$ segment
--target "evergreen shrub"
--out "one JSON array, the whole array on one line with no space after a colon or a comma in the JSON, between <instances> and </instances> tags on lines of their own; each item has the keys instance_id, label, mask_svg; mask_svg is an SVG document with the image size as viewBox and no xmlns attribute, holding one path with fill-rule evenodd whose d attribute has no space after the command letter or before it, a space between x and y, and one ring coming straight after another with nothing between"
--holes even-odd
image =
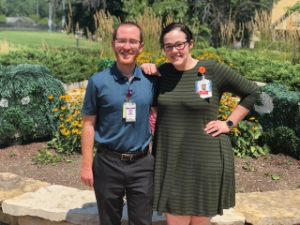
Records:
<instances>
[{"instance_id":1,"label":"evergreen shrub","mask_svg":"<svg viewBox=\"0 0 300 225\"><path fill-rule=\"evenodd\" d=\"M299 92L289 91L284 85L275 83L269 83L264 86L260 87L260 89L263 93L259 99L257 105L255 105L255 111L251 111L252 115L256 117L259 121L263 128L265 134L263 140L270 148L273 153L280 152L290 155L294 156L300 156L299 140L300 136L300 96ZM283 137L279 138L281 131ZM284 146L282 148L279 146ZM280 149L276 148L280 147Z\"/></svg>"},{"instance_id":2,"label":"evergreen shrub","mask_svg":"<svg viewBox=\"0 0 300 225\"><path fill-rule=\"evenodd\" d=\"M57 122L52 111L54 105L55 105L60 101L59 96L65 92L62 82L52 76L49 69L43 66L26 64L21 64L17 66L1 67L0 74L0 145L9 143L14 140L29 140L41 138L45 138L54 134Z\"/></svg>"},{"instance_id":3,"label":"evergreen shrub","mask_svg":"<svg viewBox=\"0 0 300 225\"><path fill-rule=\"evenodd\" d=\"M276 154L279 153L283 153L291 156L297 159L300 159L300 141L299 137L296 136L295 132L291 129L287 127L283 126L280 126L274 129L270 129L270 130L263 133L263 139L267 142L269 147L272 149L272 153Z\"/></svg>"}]
</instances>

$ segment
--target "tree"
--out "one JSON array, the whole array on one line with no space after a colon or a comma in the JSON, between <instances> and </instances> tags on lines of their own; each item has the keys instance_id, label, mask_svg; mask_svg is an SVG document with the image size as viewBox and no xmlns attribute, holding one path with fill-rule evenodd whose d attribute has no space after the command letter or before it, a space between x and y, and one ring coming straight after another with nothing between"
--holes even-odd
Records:
<instances>
[{"instance_id":1,"label":"tree","mask_svg":"<svg viewBox=\"0 0 300 225\"><path fill-rule=\"evenodd\" d=\"M0 15L0 24L6 24L7 21L5 15L1 14Z\"/></svg>"},{"instance_id":2,"label":"tree","mask_svg":"<svg viewBox=\"0 0 300 225\"><path fill-rule=\"evenodd\" d=\"M208 0L189 0L189 2L193 15L198 15L198 18L205 23L207 23L212 32L211 40L214 47L220 47L220 38L219 36L222 23L223 24L227 24L230 22L234 22L236 27L243 23L249 22L254 15L256 10L269 10L271 1L269 0Z\"/></svg>"},{"instance_id":3,"label":"tree","mask_svg":"<svg viewBox=\"0 0 300 225\"><path fill-rule=\"evenodd\" d=\"M84 6L84 4L82 3L77 3L73 4L69 4L71 5L70 14L68 18L69 28L69 32L75 33L76 31L80 31L77 29L82 29L84 35L87 36L90 31L93 35L97 27L96 26L94 16L96 12L97 11L93 8Z\"/></svg>"},{"instance_id":4,"label":"tree","mask_svg":"<svg viewBox=\"0 0 300 225\"><path fill-rule=\"evenodd\" d=\"M172 18L172 20L177 22L182 21L183 21L185 16L187 15L189 10L189 6L187 3L187 1L177 0L157 0L152 4L154 14L161 16L162 16L163 20L163 22L167 22L168 17L169 18Z\"/></svg>"},{"instance_id":5,"label":"tree","mask_svg":"<svg viewBox=\"0 0 300 225\"><path fill-rule=\"evenodd\" d=\"M0 13L4 14L7 17L26 16L36 14L37 6L37 0L1 0L0 7ZM46 13L47 4L45 0L39 0L39 11L44 15L42 16L46 16L45 11Z\"/></svg>"}]
</instances>

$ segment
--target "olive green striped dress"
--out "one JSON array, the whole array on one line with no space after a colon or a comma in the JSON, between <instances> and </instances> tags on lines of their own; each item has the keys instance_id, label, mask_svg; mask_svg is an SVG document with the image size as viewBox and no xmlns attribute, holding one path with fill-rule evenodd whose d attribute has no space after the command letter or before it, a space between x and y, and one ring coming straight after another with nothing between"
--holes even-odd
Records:
<instances>
[{"instance_id":1,"label":"olive green striped dress","mask_svg":"<svg viewBox=\"0 0 300 225\"><path fill-rule=\"evenodd\" d=\"M236 73L228 67L209 60L207 61L199 61L195 68L185 71L178 71L169 63L160 66L159 70L162 75L159 80L158 110L154 141L153 152L156 158L155 172L154 203L154 210L160 214L166 212L173 214L182 215L214 216L218 214L222 215L224 209L235 205L235 192L234 159L230 140L226 134L222 134L217 137L213 137L204 132L204 128L207 123L217 119L220 98L224 92L231 92L241 97L240 105L246 108L251 109L259 95L256 85ZM212 81L212 97L208 99L201 99L195 91L195 81L201 80L197 69L203 65L206 69L205 78Z\"/></svg>"}]
</instances>

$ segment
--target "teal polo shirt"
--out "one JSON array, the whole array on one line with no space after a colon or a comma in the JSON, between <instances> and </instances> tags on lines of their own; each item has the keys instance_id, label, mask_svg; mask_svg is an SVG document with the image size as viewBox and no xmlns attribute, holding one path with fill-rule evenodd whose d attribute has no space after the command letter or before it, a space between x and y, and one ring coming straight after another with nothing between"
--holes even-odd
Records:
<instances>
[{"instance_id":1,"label":"teal polo shirt","mask_svg":"<svg viewBox=\"0 0 300 225\"><path fill-rule=\"evenodd\" d=\"M140 67L135 67L133 78L130 82L121 74L114 63L114 66L110 68L92 75L89 79L85 95L83 107L81 113L87 115L96 115L97 117L95 128L95 141L106 147L115 151L121 152L145 150L152 138L149 121L150 108L157 106L154 97L157 91L157 77L144 75ZM126 122L123 118L123 106L128 90L132 90L131 102L136 103L136 122Z\"/></svg>"}]
</instances>

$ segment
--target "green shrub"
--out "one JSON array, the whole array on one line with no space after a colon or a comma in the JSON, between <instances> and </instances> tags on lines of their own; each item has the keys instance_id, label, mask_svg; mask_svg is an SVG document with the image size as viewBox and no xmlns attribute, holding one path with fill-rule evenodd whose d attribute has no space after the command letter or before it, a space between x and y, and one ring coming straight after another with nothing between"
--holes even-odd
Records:
<instances>
[{"instance_id":1,"label":"green shrub","mask_svg":"<svg viewBox=\"0 0 300 225\"><path fill-rule=\"evenodd\" d=\"M206 51L214 54L220 56L225 63L226 64L232 63L232 68L245 77L249 79L254 81L258 81L268 83L281 83L290 90L295 91L300 91L300 79L299 75L300 64L293 65L290 61L278 61L267 57L263 57L253 51L241 49L239 50L235 49L221 48L216 49L212 48L208 48ZM196 56L201 54L202 49L201 50L193 51Z\"/></svg>"},{"instance_id":2,"label":"green shrub","mask_svg":"<svg viewBox=\"0 0 300 225\"><path fill-rule=\"evenodd\" d=\"M263 135L264 140L270 148L272 153L281 153L292 156L293 157L297 159L300 159L300 139L298 138L293 130L287 127L281 126L280 126L274 129L267 130Z\"/></svg>"},{"instance_id":3,"label":"green shrub","mask_svg":"<svg viewBox=\"0 0 300 225\"><path fill-rule=\"evenodd\" d=\"M57 104L60 100L58 96L65 92L62 83L51 75L49 69L43 66L24 64L19 64L21 65L4 68L3 67L0 73L0 126L0 144L3 144L12 139L18 139L22 140L31 139L44 138L53 135L56 129L57 120L56 120L52 111L53 105Z\"/></svg>"},{"instance_id":4,"label":"green shrub","mask_svg":"<svg viewBox=\"0 0 300 225\"><path fill-rule=\"evenodd\" d=\"M259 89L263 92L257 103L254 107L256 111L251 111L251 115L256 117L259 121L263 128L264 132L263 137L260 141L260 144L267 144L270 148L271 152L276 153L281 152L288 155L299 158L300 154L299 144L300 130L300 110L299 108L300 96L298 92L290 91L284 86L280 84L274 83L269 83ZM280 138L280 131L282 134Z\"/></svg>"},{"instance_id":5,"label":"green shrub","mask_svg":"<svg viewBox=\"0 0 300 225\"><path fill-rule=\"evenodd\" d=\"M64 51L54 50L45 50L39 49L35 50L31 49L21 49L23 50L10 51L5 54L0 54L0 64L4 66L17 65L26 63L29 64L36 64L45 66L49 68L54 77L60 80L65 83L69 83L76 82L88 79L88 77L97 71L97 67L100 61L98 57L93 54L89 56L78 51L73 51L65 49Z\"/></svg>"},{"instance_id":6,"label":"green shrub","mask_svg":"<svg viewBox=\"0 0 300 225\"><path fill-rule=\"evenodd\" d=\"M23 64L21 63L37 64L47 66L51 71L54 77L58 78L65 83L69 83L76 82L88 79L93 74L98 71L108 67L113 63L114 59L106 58L105 57L101 59L97 50L93 51L87 50L75 50L65 49L49 49L45 50L41 49L23 49L16 51L10 51L5 54L0 54L0 64L5 66ZM292 65L292 63L288 61L278 61L265 57L263 57L253 51L241 49L242 50L223 48L216 49L212 48L208 48L206 49L193 49L192 53L195 58L206 58L219 61L220 60L225 64L229 65L240 74L251 80L269 83L271 82L284 84L289 90L296 91L300 91L300 79L298 72L300 68L300 64ZM158 65L166 61L164 56L155 56L148 52L143 52L137 60L137 64L139 65L144 62L153 62ZM214 55L213 59L210 55Z\"/></svg>"},{"instance_id":7,"label":"green shrub","mask_svg":"<svg viewBox=\"0 0 300 225\"><path fill-rule=\"evenodd\" d=\"M260 110L256 110L258 111L255 116L258 118L261 124L264 128L264 130L273 129L282 126L288 127L294 130L296 135L300 137L300 110L299 108L300 96L298 92L290 91L282 84L272 83L268 83L260 88L261 91L267 94L266 98L270 98L270 104L273 106L266 106L271 107L269 112L264 112L259 113ZM269 104L265 102L261 102L266 100L261 98L258 100L263 104Z\"/></svg>"},{"instance_id":8,"label":"green shrub","mask_svg":"<svg viewBox=\"0 0 300 225\"><path fill-rule=\"evenodd\" d=\"M106 69L112 66L114 66L112 65L116 62L115 61L114 59L107 58L103 58L105 59L101 59L99 64L98 65L98 71L101 71Z\"/></svg>"}]
</instances>

